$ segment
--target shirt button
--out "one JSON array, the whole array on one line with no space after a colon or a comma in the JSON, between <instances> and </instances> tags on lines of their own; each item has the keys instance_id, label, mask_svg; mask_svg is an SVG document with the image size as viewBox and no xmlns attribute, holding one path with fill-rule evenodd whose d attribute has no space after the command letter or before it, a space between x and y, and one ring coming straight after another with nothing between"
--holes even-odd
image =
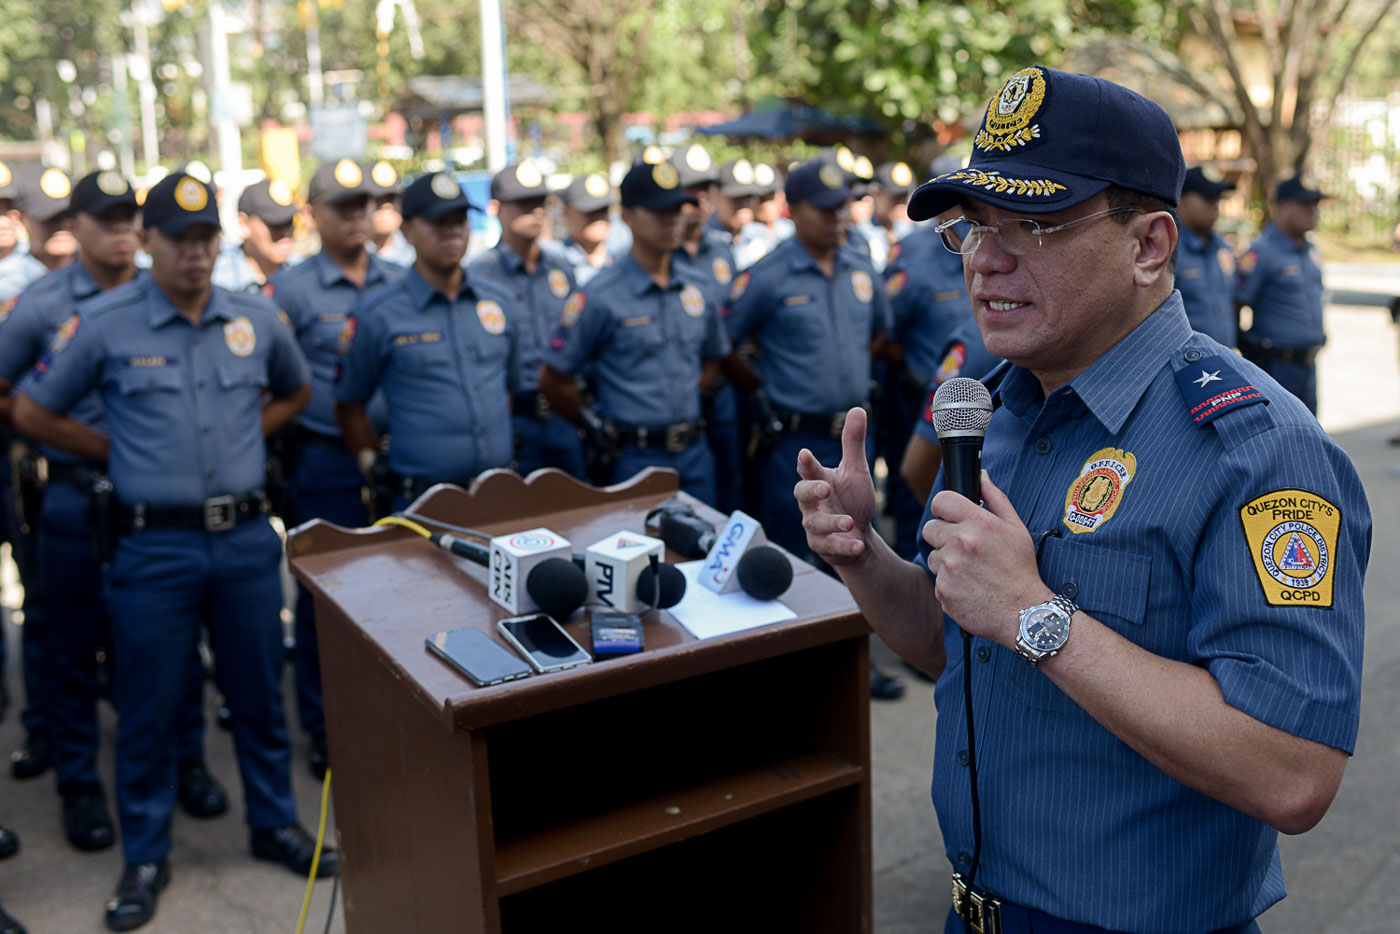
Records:
<instances>
[{"instance_id":1,"label":"shirt button","mask_svg":"<svg viewBox=\"0 0 1400 934\"><path fill-rule=\"evenodd\" d=\"M971 862L971 855L965 851L961 850L957 854L957 860L960 866L970 866Z\"/></svg>"},{"instance_id":2,"label":"shirt button","mask_svg":"<svg viewBox=\"0 0 1400 934\"><path fill-rule=\"evenodd\" d=\"M207 435L210 431L209 426L201 426L201 432Z\"/></svg>"},{"instance_id":3,"label":"shirt button","mask_svg":"<svg viewBox=\"0 0 1400 934\"><path fill-rule=\"evenodd\" d=\"M1078 592L1077 584L1071 581L1064 584L1061 591L1063 595L1070 600L1073 600L1077 598Z\"/></svg>"},{"instance_id":4,"label":"shirt button","mask_svg":"<svg viewBox=\"0 0 1400 934\"><path fill-rule=\"evenodd\" d=\"M1201 351L1193 349L1185 352L1184 358L1187 362L1192 363L1196 362L1202 358L1203 354Z\"/></svg>"},{"instance_id":5,"label":"shirt button","mask_svg":"<svg viewBox=\"0 0 1400 934\"><path fill-rule=\"evenodd\" d=\"M960 765L966 766L969 761L968 749L960 749L957 754L958 761Z\"/></svg>"},{"instance_id":6,"label":"shirt button","mask_svg":"<svg viewBox=\"0 0 1400 934\"><path fill-rule=\"evenodd\" d=\"M199 380L196 384L197 389L204 389L206 384L204 380Z\"/></svg>"},{"instance_id":7,"label":"shirt button","mask_svg":"<svg viewBox=\"0 0 1400 934\"><path fill-rule=\"evenodd\" d=\"M1039 454L1043 455L1049 453L1053 446L1051 441L1047 436L1042 436L1034 443L1034 450Z\"/></svg>"},{"instance_id":8,"label":"shirt button","mask_svg":"<svg viewBox=\"0 0 1400 934\"><path fill-rule=\"evenodd\" d=\"M215 472L211 470L206 473L206 479L213 480L215 476Z\"/></svg>"},{"instance_id":9,"label":"shirt button","mask_svg":"<svg viewBox=\"0 0 1400 934\"><path fill-rule=\"evenodd\" d=\"M990 660L991 654L989 647L984 645L978 647L976 653L979 660L984 663Z\"/></svg>"}]
</instances>

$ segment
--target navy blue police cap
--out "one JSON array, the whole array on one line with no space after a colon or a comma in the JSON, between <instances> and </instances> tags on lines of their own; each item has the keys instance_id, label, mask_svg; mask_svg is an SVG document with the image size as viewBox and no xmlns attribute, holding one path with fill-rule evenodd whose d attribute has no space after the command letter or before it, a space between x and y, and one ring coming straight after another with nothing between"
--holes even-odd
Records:
<instances>
[{"instance_id":1,"label":"navy blue police cap","mask_svg":"<svg viewBox=\"0 0 1400 934\"><path fill-rule=\"evenodd\" d=\"M405 221L418 217L431 221L455 211L481 210L470 202L458 180L449 172L437 172L420 176L405 188L402 195L401 214Z\"/></svg>"},{"instance_id":2,"label":"navy blue police cap","mask_svg":"<svg viewBox=\"0 0 1400 934\"><path fill-rule=\"evenodd\" d=\"M680 183L685 189L705 185L718 184L720 178L718 166L705 148L697 143L690 143L675 150L668 159L676 169L680 177Z\"/></svg>"},{"instance_id":3,"label":"navy blue police cap","mask_svg":"<svg viewBox=\"0 0 1400 934\"><path fill-rule=\"evenodd\" d=\"M785 197L790 204L806 202L822 210L834 209L852 199L852 192L847 183L847 174L833 162L818 158L801 165L790 172L784 186Z\"/></svg>"},{"instance_id":4,"label":"navy blue police cap","mask_svg":"<svg viewBox=\"0 0 1400 934\"><path fill-rule=\"evenodd\" d=\"M343 158L332 162L327 162L318 167L309 181L307 199L310 204L341 204L372 194L361 166L352 159Z\"/></svg>"},{"instance_id":5,"label":"navy blue police cap","mask_svg":"<svg viewBox=\"0 0 1400 934\"><path fill-rule=\"evenodd\" d=\"M584 213L588 213L610 207L613 202L612 190L606 175L597 172L576 176L562 193L562 200L566 206Z\"/></svg>"},{"instance_id":6,"label":"navy blue police cap","mask_svg":"<svg viewBox=\"0 0 1400 934\"><path fill-rule=\"evenodd\" d=\"M51 167L35 166L22 176L17 187L16 206L20 212L42 222L46 222L69 211L72 182L67 173L60 169Z\"/></svg>"},{"instance_id":7,"label":"navy blue police cap","mask_svg":"<svg viewBox=\"0 0 1400 934\"><path fill-rule=\"evenodd\" d=\"M11 168L6 162L0 159L0 201L14 201L18 190L15 177Z\"/></svg>"},{"instance_id":8,"label":"navy blue police cap","mask_svg":"<svg viewBox=\"0 0 1400 934\"><path fill-rule=\"evenodd\" d=\"M1279 182L1275 190L1275 201L1293 200L1298 201L1315 201L1328 197L1309 180L1300 174L1296 174Z\"/></svg>"},{"instance_id":9,"label":"navy blue police cap","mask_svg":"<svg viewBox=\"0 0 1400 934\"><path fill-rule=\"evenodd\" d=\"M183 172L169 174L149 190L143 205L143 226L148 229L155 229L166 236L175 237L194 226L209 226L217 229L220 225L214 189L211 185Z\"/></svg>"},{"instance_id":10,"label":"navy blue police cap","mask_svg":"<svg viewBox=\"0 0 1400 934\"><path fill-rule=\"evenodd\" d=\"M664 161L653 163L639 161L632 166L622 180L619 190L622 207L639 207L652 211L661 212L686 204L698 204L697 199L681 187L679 173L671 163Z\"/></svg>"},{"instance_id":11,"label":"navy blue police cap","mask_svg":"<svg viewBox=\"0 0 1400 934\"><path fill-rule=\"evenodd\" d=\"M916 180L913 170L908 163L900 161L885 163L876 168L874 178L874 184L881 191L889 194L906 195L913 190Z\"/></svg>"},{"instance_id":12,"label":"navy blue police cap","mask_svg":"<svg viewBox=\"0 0 1400 934\"><path fill-rule=\"evenodd\" d=\"M508 165L493 176L490 185L491 198L500 202L513 202L543 199L549 194L544 175L533 162L521 162Z\"/></svg>"},{"instance_id":13,"label":"navy blue police cap","mask_svg":"<svg viewBox=\"0 0 1400 934\"><path fill-rule=\"evenodd\" d=\"M403 188L402 179L397 169L388 161L381 159L361 164L361 169L368 181L366 186L373 197L382 198L401 195Z\"/></svg>"},{"instance_id":14,"label":"navy blue police cap","mask_svg":"<svg viewBox=\"0 0 1400 934\"><path fill-rule=\"evenodd\" d=\"M70 214L84 213L96 217L116 206L138 207L139 203L134 188L120 173L114 170L101 170L87 174L74 185L70 198Z\"/></svg>"},{"instance_id":15,"label":"navy blue police cap","mask_svg":"<svg viewBox=\"0 0 1400 934\"><path fill-rule=\"evenodd\" d=\"M1020 213L1039 214L1058 212L1088 200L1113 185L1177 204L1186 171L1178 134L1169 116L1159 105L1135 92L1103 79L1030 65L1009 77L989 103L977 133L968 167L934 177L915 191L908 205L908 216L915 221L929 220L968 198Z\"/></svg>"},{"instance_id":16,"label":"navy blue police cap","mask_svg":"<svg viewBox=\"0 0 1400 934\"><path fill-rule=\"evenodd\" d=\"M1191 167L1186 172L1182 188L1182 193L1192 192L1208 198L1216 198L1227 191L1233 191L1237 187L1235 183L1225 180L1219 171L1212 165Z\"/></svg>"},{"instance_id":17,"label":"navy blue police cap","mask_svg":"<svg viewBox=\"0 0 1400 934\"><path fill-rule=\"evenodd\" d=\"M244 189L239 198L237 207L240 213L260 219L270 227L282 226L292 222L297 212L292 191L286 183L280 180L264 179Z\"/></svg>"}]
</instances>

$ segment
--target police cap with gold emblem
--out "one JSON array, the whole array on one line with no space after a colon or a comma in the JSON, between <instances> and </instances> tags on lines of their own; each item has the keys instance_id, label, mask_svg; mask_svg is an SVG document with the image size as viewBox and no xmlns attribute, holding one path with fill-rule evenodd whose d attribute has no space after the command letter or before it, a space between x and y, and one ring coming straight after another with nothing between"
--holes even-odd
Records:
<instances>
[{"instance_id":1,"label":"police cap with gold emblem","mask_svg":"<svg viewBox=\"0 0 1400 934\"><path fill-rule=\"evenodd\" d=\"M851 200L853 193L847 182L847 174L834 163L818 158L794 168L788 176L784 189L787 201L791 204L806 202L822 210L834 209Z\"/></svg>"},{"instance_id":2,"label":"police cap with gold emblem","mask_svg":"<svg viewBox=\"0 0 1400 934\"><path fill-rule=\"evenodd\" d=\"M874 183L882 193L897 195L906 195L913 190L916 180L912 169L908 163L902 162L889 162L881 165L875 170Z\"/></svg>"},{"instance_id":3,"label":"police cap with gold emblem","mask_svg":"<svg viewBox=\"0 0 1400 934\"><path fill-rule=\"evenodd\" d=\"M0 161L0 201L13 201L16 197L18 189L12 167L4 161Z\"/></svg>"},{"instance_id":4,"label":"police cap with gold emblem","mask_svg":"<svg viewBox=\"0 0 1400 934\"><path fill-rule=\"evenodd\" d=\"M450 172L436 172L420 176L405 188L402 197L401 213L405 222L419 217L431 221L450 213L460 211L481 210L470 202L458 180Z\"/></svg>"},{"instance_id":5,"label":"police cap with gold emblem","mask_svg":"<svg viewBox=\"0 0 1400 934\"><path fill-rule=\"evenodd\" d=\"M342 204L371 194L366 175L360 165L352 159L345 158L330 162L323 163L313 174L309 182L307 199L310 204Z\"/></svg>"},{"instance_id":6,"label":"police cap with gold emblem","mask_svg":"<svg viewBox=\"0 0 1400 934\"><path fill-rule=\"evenodd\" d=\"M493 177L490 184L490 192L492 199L501 202L517 202L544 199L549 193L543 172L531 161L509 164Z\"/></svg>"},{"instance_id":7,"label":"police cap with gold emblem","mask_svg":"<svg viewBox=\"0 0 1400 934\"><path fill-rule=\"evenodd\" d=\"M624 177L619 187L621 203L625 207L639 207L652 211L665 211L683 204L698 204L697 199L691 195L681 186L679 172L670 162L662 161L654 164L640 161L632 166Z\"/></svg>"},{"instance_id":8,"label":"police cap with gold emblem","mask_svg":"<svg viewBox=\"0 0 1400 934\"><path fill-rule=\"evenodd\" d=\"M729 198L737 198L757 195L761 190L757 183L754 164L747 159L741 158L728 161L720 166L718 182L720 193Z\"/></svg>"},{"instance_id":9,"label":"police cap with gold emblem","mask_svg":"<svg viewBox=\"0 0 1400 934\"><path fill-rule=\"evenodd\" d=\"M143 226L148 229L154 228L165 236L174 237L193 227L199 226L220 227L214 188L210 185L186 173L171 173L149 190L143 205Z\"/></svg>"},{"instance_id":10,"label":"police cap with gold emblem","mask_svg":"<svg viewBox=\"0 0 1400 934\"><path fill-rule=\"evenodd\" d=\"M83 213L96 217L117 206L139 207L134 187L116 170L102 170L87 174L74 185L70 197L70 212L74 214Z\"/></svg>"},{"instance_id":11,"label":"police cap with gold emblem","mask_svg":"<svg viewBox=\"0 0 1400 934\"><path fill-rule=\"evenodd\" d=\"M1171 205L1177 204L1186 169L1178 136L1170 118L1160 106L1138 93L1104 79L1031 66L1013 73L991 98L974 141L969 166L932 178L913 193L908 208L909 219L920 221L937 216L967 198L1026 215L1060 212L1093 197L1112 185L1155 197Z\"/></svg>"},{"instance_id":12,"label":"police cap with gold emblem","mask_svg":"<svg viewBox=\"0 0 1400 934\"><path fill-rule=\"evenodd\" d=\"M69 211L72 186L70 177L61 169L49 167L35 166L23 174L17 187L15 206L20 212L41 221L48 221Z\"/></svg>"},{"instance_id":13,"label":"police cap with gold emblem","mask_svg":"<svg viewBox=\"0 0 1400 934\"><path fill-rule=\"evenodd\" d=\"M1182 188L1183 193L1192 192L1207 198L1217 198L1226 191L1233 191L1237 187L1235 183L1225 180L1214 166L1207 165L1192 167L1186 171Z\"/></svg>"},{"instance_id":14,"label":"police cap with gold emblem","mask_svg":"<svg viewBox=\"0 0 1400 934\"><path fill-rule=\"evenodd\" d=\"M1329 197L1315 187L1315 183L1300 174L1296 174L1280 181L1275 188L1275 201L1315 201Z\"/></svg>"},{"instance_id":15,"label":"police cap with gold emblem","mask_svg":"<svg viewBox=\"0 0 1400 934\"><path fill-rule=\"evenodd\" d=\"M264 179L246 188L240 197L237 206L240 213L260 219L270 227L283 226L292 222L297 210L290 188L284 181Z\"/></svg>"},{"instance_id":16,"label":"police cap with gold emblem","mask_svg":"<svg viewBox=\"0 0 1400 934\"><path fill-rule=\"evenodd\" d=\"M687 188L717 184L720 176L718 166L705 148L697 143L690 143L676 149L667 160L675 167L680 179L681 186Z\"/></svg>"},{"instance_id":17,"label":"police cap with gold emblem","mask_svg":"<svg viewBox=\"0 0 1400 934\"><path fill-rule=\"evenodd\" d=\"M576 176L562 193L562 200L566 206L584 213L589 213L609 207L613 204L612 188L605 174L595 172Z\"/></svg>"},{"instance_id":18,"label":"police cap with gold emblem","mask_svg":"<svg viewBox=\"0 0 1400 934\"><path fill-rule=\"evenodd\" d=\"M401 195L403 188L402 178L394 165L383 159L361 163L361 168L366 180L366 186L373 197L382 198Z\"/></svg>"}]
</instances>

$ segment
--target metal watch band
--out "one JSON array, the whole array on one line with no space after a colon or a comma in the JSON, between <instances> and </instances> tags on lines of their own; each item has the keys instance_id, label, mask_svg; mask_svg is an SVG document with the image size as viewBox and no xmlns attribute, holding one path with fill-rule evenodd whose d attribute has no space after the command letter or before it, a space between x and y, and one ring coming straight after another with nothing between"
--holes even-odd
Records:
<instances>
[{"instance_id":1,"label":"metal watch band","mask_svg":"<svg viewBox=\"0 0 1400 934\"><path fill-rule=\"evenodd\" d=\"M1049 602L1064 613L1067 618L1069 618L1080 609L1075 603L1063 594L1058 594Z\"/></svg>"}]
</instances>

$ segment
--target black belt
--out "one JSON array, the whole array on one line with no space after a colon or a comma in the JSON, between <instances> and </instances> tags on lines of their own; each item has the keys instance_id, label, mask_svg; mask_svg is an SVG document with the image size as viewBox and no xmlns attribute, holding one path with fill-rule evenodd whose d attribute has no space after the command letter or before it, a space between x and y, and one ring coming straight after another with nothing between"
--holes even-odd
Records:
<instances>
[{"instance_id":1,"label":"black belt","mask_svg":"<svg viewBox=\"0 0 1400 934\"><path fill-rule=\"evenodd\" d=\"M301 443L328 447L348 451L342 436L317 431L298 424L296 428L296 436Z\"/></svg>"},{"instance_id":2,"label":"black belt","mask_svg":"<svg viewBox=\"0 0 1400 934\"><path fill-rule=\"evenodd\" d=\"M619 444L644 449L660 449L671 454L678 454L703 437L706 428L702 419L654 427L616 425Z\"/></svg>"},{"instance_id":3,"label":"black belt","mask_svg":"<svg viewBox=\"0 0 1400 934\"><path fill-rule=\"evenodd\" d=\"M190 528L212 532L227 531L241 523L260 518L268 511L268 501L262 489L239 495L227 495L209 498L200 506L181 506L138 503L129 505L124 503L117 503L119 527L123 533L153 528Z\"/></svg>"},{"instance_id":4,"label":"black belt","mask_svg":"<svg viewBox=\"0 0 1400 934\"><path fill-rule=\"evenodd\" d=\"M1240 345L1247 358L1252 357L1255 362L1273 361L1311 366L1315 363L1316 356L1321 349L1321 345L1298 347L1284 347L1276 345L1273 341L1267 338L1257 337L1248 332L1243 332L1240 336Z\"/></svg>"},{"instance_id":5,"label":"black belt","mask_svg":"<svg viewBox=\"0 0 1400 934\"><path fill-rule=\"evenodd\" d=\"M49 484L58 483L70 485L86 491L91 489L98 479L106 475L103 466L82 462L62 462L49 459L47 467L47 476Z\"/></svg>"},{"instance_id":6,"label":"black belt","mask_svg":"<svg viewBox=\"0 0 1400 934\"><path fill-rule=\"evenodd\" d=\"M404 475L393 471L388 471L388 477L392 491L396 495L401 495L407 500L414 501L431 487L443 482L456 484L464 489L469 488L476 475L473 475L460 482L456 480L438 481Z\"/></svg>"},{"instance_id":7,"label":"black belt","mask_svg":"<svg viewBox=\"0 0 1400 934\"><path fill-rule=\"evenodd\" d=\"M849 409L829 414L814 414L797 412L775 407L774 412L783 431L791 433L811 433L825 436L835 440L841 440L845 422ZM862 402L862 409L867 406Z\"/></svg>"},{"instance_id":8,"label":"black belt","mask_svg":"<svg viewBox=\"0 0 1400 934\"><path fill-rule=\"evenodd\" d=\"M543 421L552 418L556 413L545 394L537 391L531 392L519 392L512 395L511 400L513 414L526 416Z\"/></svg>"}]
</instances>

